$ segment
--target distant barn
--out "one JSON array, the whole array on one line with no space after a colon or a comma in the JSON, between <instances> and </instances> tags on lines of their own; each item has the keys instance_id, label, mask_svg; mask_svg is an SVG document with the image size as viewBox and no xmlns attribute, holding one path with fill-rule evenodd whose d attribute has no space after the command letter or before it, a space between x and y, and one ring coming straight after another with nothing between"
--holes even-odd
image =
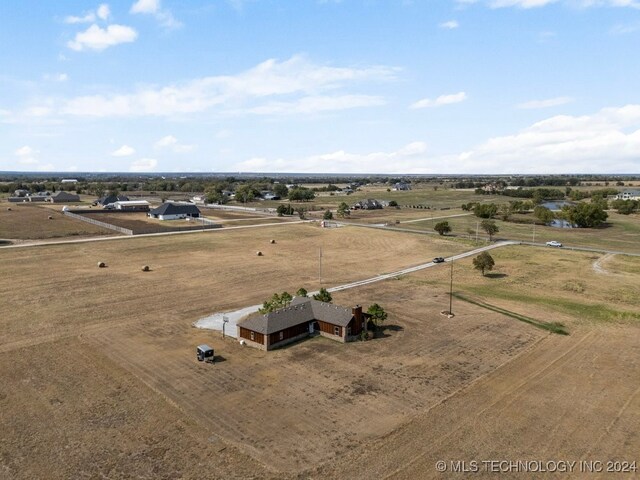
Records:
<instances>
[{"instance_id":1,"label":"distant barn","mask_svg":"<svg viewBox=\"0 0 640 480\"><path fill-rule=\"evenodd\" d=\"M80 198L79 195L69 193L65 191L60 191L55 194L48 197L47 201L55 203L63 203L80 202Z\"/></svg>"},{"instance_id":2,"label":"distant barn","mask_svg":"<svg viewBox=\"0 0 640 480\"><path fill-rule=\"evenodd\" d=\"M167 202L152 210L147 215L152 218L156 218L160 220L170 220L192 218L196 218L200 217L200 211L197 206L190 204L178 204Z\"/></svg>"}]
</instances>

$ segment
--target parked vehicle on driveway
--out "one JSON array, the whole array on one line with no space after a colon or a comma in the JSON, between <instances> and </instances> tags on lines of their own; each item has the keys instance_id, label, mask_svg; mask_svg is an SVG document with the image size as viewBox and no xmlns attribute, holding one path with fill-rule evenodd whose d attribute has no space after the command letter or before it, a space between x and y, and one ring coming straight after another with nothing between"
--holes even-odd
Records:
<instances>
[{"instance_id":1,"label":"parked vehicle on driveway","mask_svg":"<svg viewBox=\"0 0 640 480\"><path fill-rule=\"evenodd\" d=\"M547 243L546 241L546 246L553 247L562 247L562 243L561 243L557 241L548 241Z\"/></svg>"},{"instance_id":2,"label":"parked vehicle on driveway","mask_svg":"<svg viewBox=\"0 0 640 480\"><path fill-rule=\"evenodd\" d=\"M442 257L436 257L433 259L433 263L441 263L445 262L445 259Z\"/></svg>"}]
</instances>

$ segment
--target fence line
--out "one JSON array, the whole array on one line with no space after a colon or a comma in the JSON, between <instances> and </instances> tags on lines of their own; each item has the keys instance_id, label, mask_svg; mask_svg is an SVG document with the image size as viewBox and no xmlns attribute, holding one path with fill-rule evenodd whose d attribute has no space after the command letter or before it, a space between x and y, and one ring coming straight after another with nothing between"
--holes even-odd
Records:
<instances>
[{"instance_id":1,"label":"fence line","mask_svg":"<svg viewBox=\"0 0 640 480\"><path fill-rule=\"evenodd\" d=\"M73 218L105 228L109 229L114 230L123 234L128 235L133 235L134 233L132 230L117 226L107 223L103 222L87 217L73 213L67 210L64 210L63 213Z\"/></svg>"}]
</instances>

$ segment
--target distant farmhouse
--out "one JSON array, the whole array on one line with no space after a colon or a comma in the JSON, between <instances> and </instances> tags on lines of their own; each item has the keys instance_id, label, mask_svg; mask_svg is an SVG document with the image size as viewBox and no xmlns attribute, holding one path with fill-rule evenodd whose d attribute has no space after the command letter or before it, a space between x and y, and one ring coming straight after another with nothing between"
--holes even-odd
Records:
<instances>
[{"instance_id":1,"label":"distant farmhouse","mask_svg":"<svg viewBox=\"0 0 640 480\"><path fill-rule=\"evenodd\" d=\"M169 202L167 202L147 213L149 217L161 220L170 220L190 218L199 218L201 213L197 206L193 204L176 204Z\"/></svg>"},{"instance_id":2,"label":"distant farmhouse","mask_svg":"<svg viewBox=\"0 0 640 480\"><path fill-rule=\"evenodd\" d=\"M129 197L122 195L106 195L101 197L94 202L95 204L100 205L104 207L119 201L129 201Z\"/></svg>"},{"instance_id":3,"label":"distant farmhouse","mask_svg":"<svg viewBox=\"0 0 640 480\"><path fill-rule=\"evenodd\" d=\"M78 182L78 180L76 179L69 178L67 179L63 179L62 178L61 183L72 183L74 184Z\"/></svg>"},{"instance_id":4,"label":"distant farmhouse","mask_svg":"<svg viewBox=\"0 0 640 480\"><path fill-rule=\"evenodd\" d=\"M342 342L354 341L366 326L366 322L371 316L363 311L360 305L353 308L348 308L303 297L295 297L289 306L266 314L255 314L237 323L237 338L245 341L248 345L264 350L270 350L304 338L316 334Z\"/></svg>"},{"instance_id":5,"label":"distant farmhouse","mask_svg":"<svg viewBox=\"0 0 640 480\"><path fill-rule=\"evenodd\" d=\"M634 189L632 190L625 190L615 196L615 199L620 200L640 200L640 190Z\"/></svg>"},{"instance_id":6,"label":"distant farmhouse","mask_svg":"<svg viewBox=\"0 0 640 480\"><path fill-rule=\"evenodd\" d=\"M150 204L145 200L136 200L132 201L117 201L113 203L114 208L121 211L144 212L148 212L150 209Z\"/></svg>"},{"instance_id":7,"label":"distant farmhouse","mask_svg":"<svg viewBox=\"0 0 640 480\"><path fill-rule=\"evenodd\" d=\"M407 183L403 182L399 182L394 184L393 190L398 191L407 191L411 190L411 185Z\"/></svg>"},{"instance_id":8,"label":"distant farmhouse","mask_svg":"<svg viewBox=\"0 0 640 480\"><path fill-rule=\"evenodd\" d=\"M79 195L73 194L64 191L60 191L55 194L50 196L45 200L54 203L63 203L80 202L80 198Z\"/></svg>"},{"instance_id":9,"label":"distant farmhouse","mask_svg":"<svg viewBox=\"0 0 640 480\"><path fill-rule=\"evenodd\" d=\"M367 210L382 209L384 205L380 201L373 199L365 199L367 200L362 200L354 204L351 208L353 210L360 210L358 209Z\"/></svg>"}]
</instances>

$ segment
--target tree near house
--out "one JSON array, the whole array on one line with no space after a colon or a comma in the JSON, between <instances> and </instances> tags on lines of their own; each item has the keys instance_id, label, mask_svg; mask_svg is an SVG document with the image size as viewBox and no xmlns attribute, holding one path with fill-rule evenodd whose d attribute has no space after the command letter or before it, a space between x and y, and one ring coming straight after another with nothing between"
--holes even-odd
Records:
<instances>
[{"instance_id":1,"label":"tree near house","mask_svg":"<svg viewBox=\"0 0 640 480\"><path fill-rule=\"evenodd\" d=\"M332 301L332 297L330 293L324 287L319 290L318 294L313 295L313 299L319 301L327 303L329 303Z\"/></svg>"},{"instance_id":2,"label":"tree near house","mask_svg":"<svg viewBox=\"0 0 640 480\"><path fill-rule=\"evenodd\" d=\"M485 251L473 259L473 264L475 269L481 270L483 276L485 276L485 271L491 271L495 265L495 261L489 253Z\"/></svg>"},{"instance_id":3,"label":"tree near house","mask_svg":"<svg viewBox=\"0 0 640 480\"><path fill-rule=\"evenodd\" d=\"M375 303L370 305L367 311L367 313L371 315L371 319L370 320L376 328L380 327L382 323L386 320L388 315L382 307L379 304Z\"/></svg>"},{"instance_id":4,"label":"tree near house","mask_svg":"<svg viewBox=\"0 0 640 480\"><path fill-rule=\"evenodd\" d=\"M308 297L308 292L305 288L301 287L302 288L299 288L295 295L297 297Z\"/></svg>"},{"instance_id":5,"label":"tree near house","mask_svg":"<svg viewBox=\"0 0 640 480\"><path fill-rule=\"evenodd\" d=\"M493 220L484 220L480 223L482 228L489 236L489 240L492 241L493 235L494 235L499 232L499 228Z\"/></svg>"},{"instance_id":6,"label":"tree near house","mask_svg":"<svg viewBox=\"0 0 640 480\"><path fill-rule=\"evenodd\" d=\"M291 302L293 298L289 293L285 291L282 294L274 293L271 299L267 300L263 303L263 307L258 310L260 314L265 314L288 306Z\"/></svg>"},{"instance_id":7,"label":"tree near house","mask_svg":"<svg viewBox=\"0 0 640 480\"><path fill-rule=\"evenodd\" d=\"M337 214L340 218L344 218L350 216L350 209L347 203L343 202L341 202L338 207L337 210Z\"/></svg>"},{"instance_id":8,"label":"tree near house","mask_svg":"<svg viewBox=\"0 0 640 480\"><path fill-rule=\"evenodd\" d=\"M445 235L451 232L452 230L448 222L449 221L443 221L435 224L434 229L435 231L439 233L439 235Z\"/></svg>"},{"instance_id":9,"label":"tree near house","mask_svg":"<svg viewBox=\"0 0 640 480\"><path fill-rule=\"evenodd\" d=\"M254 190L251 186L247 184L243 184L238 187L235 192L235 199L239 202L245 203L250 202L254 199L256 195Z\"/></svg>"},{"instance_id":10,"label":"tree near house","mask_svg":"<svg viewBox=\"0 0 640 480\"><path fill-rule=\"evenodd\" d=\"M273 186L273 190L274 194L282 198L286 198L288 195L289 190L287 186L283 184L276 184Z\"/></svg>"},{"instance_id":11,"label":"tree near house","mask_svg":"<svg viewBox=\"0 0 640 480\"><path fill-rule=\"evenodd\" d=\"M323 219L326 220L331 220L333 219L333 215L331 211L328 209L324 212L323 217Z\"/></svg>"}]
</instances>

